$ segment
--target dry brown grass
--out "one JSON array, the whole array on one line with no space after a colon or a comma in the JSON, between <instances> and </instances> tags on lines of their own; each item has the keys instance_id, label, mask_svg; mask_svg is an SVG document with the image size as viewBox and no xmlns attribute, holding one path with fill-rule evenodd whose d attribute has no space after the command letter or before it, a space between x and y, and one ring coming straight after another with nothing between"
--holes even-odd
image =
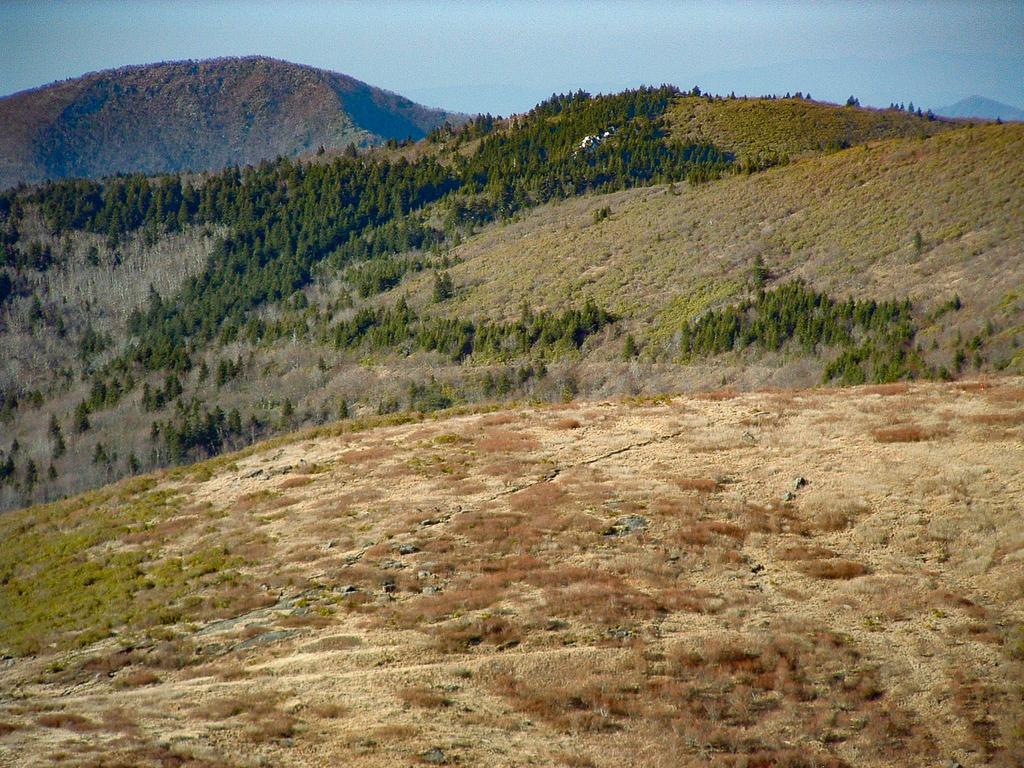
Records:
<instances>
[{"instance_id":1,"label":"dry brown grass","mask_svg":"<svg viewBox=\"0 0 1024 768\"><path fill-rule=\"evenodd\" d=\"M651 594L623 583L607 574L588 574L582 577L574 575L568 584L546 588L544 593L543 612L551 617L583 619L590 624L603 628L634 624L676 611L702 612L706 610L706 593L685 588L665 589Z\"/></svg>"},{"instance_id":2,"label":"dry brown grass","mask_svg":"<svg viewBox=\"0 0 1024 768\"><path fill-rule=\"evenodd\" d=\"M908 424L891 427L875 429L871 434L878 443L912 443L926 441L934 439L945 434L944 430L913 424Z\"/></svg>"},{"instance_id":3,"label":"dry brown grass","mask_svg":"<svg viewBox=\"0 0 1024 768\"><path fill-rule=\"evenodd\" d=\"M868 567L859 562L840 558L823 560L814 559L801 562L798 567L800 571L806 575L816 578L834 580L842 580L855 578L869 573Z\"/></svg>"},{"instance_id":4,"label":"dry brown grass","mask_svg":"<svg viewBox=\"0 0 1024 768\"><path fill-rule=\"evenodd\" d=\"M298 720L291 714L278 709L279 694L271 692L251 691L244 694L217 699L204 706L199 713L205 719L220 722L241 718L245 723L241 736L247 741L259 744L289 738L295 734Z\"/></svg>"},{"instance_id":5,"label":"dry brown grass","mask_svg":"<svg viewBox=\"0 0 1024 768\"><path fill-rule=\"evenodd\" d=\"M111 676L118 671L137 662L142 658L142 654L129 650L119 650L87 657L80 665L81 669L88 673Z\"/></svg>"},{"instance_id":6,"label":"dry brown grass","mask_svg":"<svg viewBox=\"0 0 1024 768\"><path fill-rule=\"evenodd\" d=\"M515 412L505 411L486 415L479 418L475 423L482 427L494 427L507 425L519 421L519 416Z\"/></svg>"},{"instance_id":7,"label":"dry brown grass","mask_svg":"<svg viewBox=\"0 0 1024 768\"><path fill-rule=\"evenodd\" d=\"M669 535L669 541L677 545L705 547L716 543L720 543L722 539L730 539L741 543L750 532L746 527L726 521L703 521L681 527Z\"/></svg>"},{"instance_id":8,"label":"dry brown grass","mask_svg":"<svg viewBox=\"0 0 1024 768\"><path fill-rule=\"evenodd\" d=\"M182 671L182 679L193 679L205 677L214 677L222 681L229 682L246 679L251 674L246 668L236 661L215 662L193 666ZM252 627L239 633L239 638L246 639L256 636L265 630L261 627Z\"/></svg>"},{"instance_id":9,"label":"dry brown grass","mask_svg":"<svg viewBox=\"0 0 1024 768\"><path fill-rule=\"evenodd\" d=\"M980 414L972 414L967 418L974 423L986 426L1001 426L1008 427L1024 425L1024 411L1015 411L1011 412L1007 412Z\"/></svg>"},{"instance_id":10,"label":"dry brown grass","mask_svg":"<svg viewBox=\"0 0 1024 768\"><path fill-rule=\"evenodd\" d=\"M694 399L716 402L731 400L739 397L739 393L735 390L730 388L721 388L702 391L694 394Z\"/></svg>"},{"instance_id":11,"label":"dry brown grass","mask_svg":"<svg viewBox=\"0 0 1024 768\"><path fill-rule=\"evenodd\" d=\"M720 485L717 480L706 477L684 477L674 480L675 484L682 490L689 490L696 491L700 493L711 493L719 490Z\"/></svg>"},{"instance_id":12,"label":"dry brown grass","mask_svg":"<svg viewBox=\"0 0 1024 768\"><path fill-rule=\"evenodd\" d=\"M286 496L288 495L268 500L264 505L264 509L269 512L288 508L301 501L301 497L295 496Z\"/></svg>"},{"instance_id":13,"label":"dry brown grass","mask_svg":"<svg viewBox=\"0 0 1024 768\"><path fill-rule=\"evenodd\" d=\"M566 495L564 489L553 483L540 483L509 496L509 503L512 509L528 514L545 513L557 508Z\"/></svg>"},{"instance_id":14,"label":"dry brown grass","mask_svg":"<svg viewBox=\"0 0 1024 768\"><path fill-rule=\"evenodd\" d=\"M292 628L323 628L329 626L335 622L330 615L322 615L314 613L307 613L284 616L278 619L276 623L281 627Z\"/></svg>"},{"instance_id":15,"label":"dry brown grass","mask_svg":"<svg viewBox=\"0 0 1024 768\"><path fill-rule=\"evenodd\" d=\"M22 726L16 723L5 721L0 721L0 738L15 732L21 728Z\"/></svg>"},{"instance_id":16,"label":"dry brown grass","mask_svg":"<svg viewBox=\"0 0 1024 768\"><path fill-rule=\"evenodd\" d=\"M597 764L590 758L584 755L566 752L556 752L550 756L556 765L568 768L597 768Z\"/></svg>"},{"instance_id":17,"label":"dry brown grass","mask_svg":"<svg viewBox=\"0 0 1024 768\"><path fill-rule=\"evenodd\" d=\"M781 560L786 561L801 561L835 557L836 553L823 547L817 546L796 545L784 548L777 553L777 557Z\"/></svg>"},{"instance_id":18,"label":"dry brown grass","mask_svg":"<svg viewBox=\"0 0 1024 768\"><path fill-rule=\"evenodd\" d=\"M350 713L350 709L345 705L335 702L323 702L325 703L314 704L308 707L308 712L314 716L323 719L339 719L345 717Z\"/></svg>"},{"instance_id":19,"label":"dry brown grass","mask_svg":"<svg viewBox=\"0 0 1024 768\"><path fill-rule=\"evenodd\" d=\"M364 642L361 637L350 635L336 635L338 636L325 637L318 640L312 644L303 648L308 652L326 652L351 650L362 646Z\"/></svg>"},{"instance_id":20,"label":"dry brown grass","mask_svg":"<svg viewBox=\"0 0 1024 768\"><path fill-rule=\"evenodd\" d=\"M452 705L452 700L436 689L423 685L418 685L403 689L398 693L398 697L405 705L425 709L441 709Z\"/></svg>"},{"instance_id":21,"label":"dry brown grass","mask_svg":"<svg viewBox=\"0 0 1024 768\"><path fill-rule=\"evenodd\" d=\"M894 396L907 394L910 390L910 385L905 382L895 382L885 384L869 385L858 388L858 393L866 395Z\"/></svg>"},{"instance_id":22,"label":"dry brown grass","mask_svg":"<svg viewBox=\"0 0 1024 768\"><path fill-rule=\"evenodd\" d=\"M892 416L893 404L858 390L799 392L783 419L770 416L780 392L643 408L612 403L577 412L588 427L570 438L550 426L568 411L525 411L493 429L529 435L538 445L517 456L509 481L474 471L477 490L466 492L408 468L405 450L395 461L403 471L381 483L379 470L353 464L290 492L299 502L258 529L263 554L229 576L209 573L180 609L180 621L152 628L154 638L121 633L83 652L40 652L0 669L0 683L25 695L0 707L0 720L14 727L2 740L46 759L59 748L76 764L175 764L149 742L181 726L209 747L209 765L245 759L312 765L330 759L373 768L418 762L430 746L441 746L451 764L485 765L528 744L538 765L556 765L562 753L587 756L597 765L688 766L882 766L940 762L949 754L972 754L993 765L1012 765L1024 643L1015 630L1024 624L1017 597L1024 578L1014 509L1020 507L1016 447L1000 418L972 421L968 416L1020 411L986 400L998 387L974 392L921 383L904 393L915 423L965 425L903 463L865 433ZM246 514L234 519L238 480L230 474L190 486L185 506L225 511L223 517L198 516L195 537L188 528L162 544L164 558L220 536L245 541ZM478 422L463 418L360 435L361 452L383 444L472 452L470 445L448 436L472 433ZM712 434L736 434L745 420L757 424L758 442L744 450L693 456ZM271 466L328 460L343 448L326 439L324 445L275 446ZM37 718L72 713L89 721L45 728ZM279 641L241 644L284 626L300 630ZM647 518L636 530L603 533L632 514ZM777 501L798 474L811 481L786 503ZM239 622L204 625L193 618L219 612ZM271 497L256 494L253 509L263 510ZM647 443L648 436L678 433L680 437ZM119 697L132 706L112 712ZM68 526L88 521L80 511Z\"/></svg>"},{"instance_id":23,"label":"dry brown grass","mask_svg":"<svg viewBox=\"0 0 1024 768\"><path fill-rule=\"evenodd\" d=\"M634 713L633 705L635 697L629 690L629 686L611 676L587 675L577 673L572 680L567 680L562 684L537 684L509 675L498 676L492 687L496 693L512 700L517 709L553 724L563 730L576 732L606 732L620 730L616 721L627 718Z\"/></svg>"},{"instance_id":24,"label":"dry brown grass","mask_svg":"<svg viewBox=\"0 0 1024 768\"><path fill-rule=\"evenodd\" d=\"M395 456L398 450L395 447L388 445L381 445L381 446L366 448L359 448L344 452L337 458L339 462L350 465L365 465L370 463L377 464Z\"/></svg>"},{"instance_id":25,"label":"dry brown grass","mask_svg":"<svg viewBox=\"0 0 1024 768\"><path fill-rule=\"evenodd\" d=\"M314 462L302 462L292 471L298 475L318 475L330 471L330 466L326 464L322 464ZM312 443L307 446L310 448L315 448L316 443Z\"/></svg>"},{"instance_id":26,"label":"dry brown grass","mask_svg":"<svg viewBox=\"0 0 1024 768\"><path fill-rule=\"evenodd\" d=\"M36 720L37 724L45 728L69 730L78 733L85 733L97 730L99 726L94 722L79 714L63 712L41 714Z\"/></svg>"},{"instance_id":27,"label":"dry brown grass","mask_svg":"<svg viewBox=\"0 0 1024 768\"><path fill-rule=\"evenodd\" d=\"M989 402L998 405L1010 405L1024 403L1024 387L1003 385L985 392L985 399Z\"/></svg>"},{"instance_id":28,"label":"dry brown grass","mask_svg":"<svg viewBox=\"0 0 1024 768\"><path fill-rule=\"evenodd\" d=\"M262 713L253 718L253 723L245 732L249 741L258 744L267 743L290 738L296 734L297 719L290 714L278 711Z\"/></svg>"},{"instance_id":29,"label":"dry brown grass","mask_svg":"<svg viewBox=\"0 0 1024 768\"><path fill-rule=\"evenodd\" d=\"M486 454L495 453L499 454L520 453L536 449L538 444L535 438L529 435L514 431L493 428L486 430L485 435L476 441L476 446L479 451Z\"/></svg>"},{"instance_id":30,"label":"dry brown grass","mask_svg":"<svg viewBox=\"0 0 1024 768\"><path fill-rule=\"evenodd\" d=\"M868 706L881 695L874 672L853 670L857 657L836 636L818 632L810 641L785 633L772 637L709 638L696 646L673 645L665 655L638 647L618 656L587 660L554 678L540 669L504 673L494 678L490 688L533 719L541 719L565 734L615 734L615 743L627 745L639 765L691 764L679 762L683 755L695 755L695 744L714 745L715 762L696 762L692 764L790 766L847 765L833 755L791 750L765 729L767 724L829 722L833 712ZM841 678L829 675L828 669L845 669ZM892 723L900 714L880 715ZM828 699L818 694L828 688ZM663 762L658 753L671 758Z\"/></svg>"},{"instance_id":31,"label":"dry brown grass","mask_svg":"<svg viewBox=\"0 0 1024 768\"><path fill-rule=\"evenodd\" d=\"M120 689L126 689L143 687L157 684L161 682L161 678L151 671L147 670L137 670L127 674L118 676L114 683L114 687Z\"/></svg>"},{"instance_id":32,"label":"dry brown grass","mask_svg":"<svg viewBox=\"0 0 1024 768\"><path fill-rule=\"evenodd\" d=\"M433 631L437 647L447 653L464 652L473 647L485 644L502 649L507 649L518 645L522 639L521 631L513 624L500 616L469 620L436 627Z\"/></svg>"}]
</instances>

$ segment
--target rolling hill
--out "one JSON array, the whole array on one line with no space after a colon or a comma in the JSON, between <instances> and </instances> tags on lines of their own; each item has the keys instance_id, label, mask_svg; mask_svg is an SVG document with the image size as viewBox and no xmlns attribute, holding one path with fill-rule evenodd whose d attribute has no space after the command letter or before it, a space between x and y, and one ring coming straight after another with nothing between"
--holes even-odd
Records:
<instances>
[{"instance_id":1,"label":"rolling hill","mask_svg":"<svg viewBox=\"0 0 1024 768\"><path fill-rule=\"evenodd\" d=\"M352 420L284 437L213 461L128 480L75 499L0 515L0 764L26 766L185 766L215 768L285 765L683 766L882 767L947 764L1017 766L1024 755L1020 690L1024 677L1024 537L1021 529L1024 380L707 394Z\"/></svg>"},{"instance_id":2,"label":"rolling hill","mask_svg":"<svg viewBox=\"0 0 1024 768\"><path fill-rule=\"evenodd\" d=\"M441 110L429 109L341 74L261 57L250 57L152 64L99 72L0 98L0 186L71 176L94 177L130 172L159 173L212 170L328 148L343 148L351 142L361 147L391 139L418 139L448 119L462 119Z\"/></svg>"}]
</instances>

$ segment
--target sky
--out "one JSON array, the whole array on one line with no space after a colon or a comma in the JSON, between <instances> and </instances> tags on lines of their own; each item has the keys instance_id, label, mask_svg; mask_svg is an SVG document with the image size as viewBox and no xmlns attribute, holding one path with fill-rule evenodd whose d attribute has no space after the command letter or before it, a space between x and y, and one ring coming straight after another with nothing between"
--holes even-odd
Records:
<instances>
[{"instance_id":1,"label":"sky","mask_svg":"<svg viewBox=\"0 0 1024 768\"><path fill-rule=\"evenodd\" d=\"M338 71L428 105L472 113L508 114L524 111L553 93L581 88L596 93L665 82L720 94L809 93L816 99L841 102L853 94L865 105L888 106L890 102L911 102L924 108L945 106L974 93L1024 108L1024 2L934 0L875 2L854 0L711 2L517 0L311 2L306 0L267 2L171 0L53 0L48 2L0 1L0 95L107 68L160 61L259 54Z\"/></svg>"}]
</instances>

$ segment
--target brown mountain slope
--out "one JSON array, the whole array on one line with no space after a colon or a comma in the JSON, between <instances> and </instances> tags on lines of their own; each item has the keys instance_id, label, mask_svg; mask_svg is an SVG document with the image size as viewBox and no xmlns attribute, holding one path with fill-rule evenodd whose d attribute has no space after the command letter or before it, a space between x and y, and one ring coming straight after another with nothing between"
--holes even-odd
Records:
<instances>
[{"instance_id":1,"label":"brown mountain slope","mask_svg":"<svg viewBox=\"0 0 1024 768\"><path fill-rule=\"evenodd\" d=\"M422 107L398 95L377 89L342 74L260 57L162 63L101 72L0 98L0 185L66 176L96 176L139 171L148 173L213 169L329 147L375 143L387 138L419 138L450 116L444 111Z\"/></svg>"},{"instance_id":2,"label":"brown mountain slope","mask_svg":"<svg viewBox=\"0 0 1024 768\"><path fill-rule=\"evenodd\" d=\"M591 403L363 424L349 422L293 435L212 462L124 482L66 502L0 515L0 653L13 653L0 664L0 766L380 766L432 764L496 766L860 767L1021 764L1024 667L1024 544L1019 511L1024 501L1024 382L1019 378L968 384L908 385Z\"/></svg>"}]
</instances>

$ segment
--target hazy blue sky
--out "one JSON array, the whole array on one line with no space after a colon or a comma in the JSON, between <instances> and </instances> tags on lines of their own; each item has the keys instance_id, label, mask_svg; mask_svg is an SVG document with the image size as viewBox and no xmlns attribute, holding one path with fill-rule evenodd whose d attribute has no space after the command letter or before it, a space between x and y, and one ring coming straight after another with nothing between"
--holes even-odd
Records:
<instances>
[{"instance_id":1,"label":"hazy blue sky","mask_svg":"<svg viewBox=\"0 0 1024 768\"><path fill-rule=\"evenodd\" d=\"M911 101L925 107L946 105L973 93L1024 107L1024 2L854 2L496 2L236 2L162 2L120 1L0 2L0 95L105 68L163 60L261 54L340 71L428 104L464 111L503 114L525 110L554 91L582 88L596 92L666 82L723 93L809 92L816 98L839 101L854 93L865 104L886 106L892 101Z\"/></svg>"}]
</instances>

